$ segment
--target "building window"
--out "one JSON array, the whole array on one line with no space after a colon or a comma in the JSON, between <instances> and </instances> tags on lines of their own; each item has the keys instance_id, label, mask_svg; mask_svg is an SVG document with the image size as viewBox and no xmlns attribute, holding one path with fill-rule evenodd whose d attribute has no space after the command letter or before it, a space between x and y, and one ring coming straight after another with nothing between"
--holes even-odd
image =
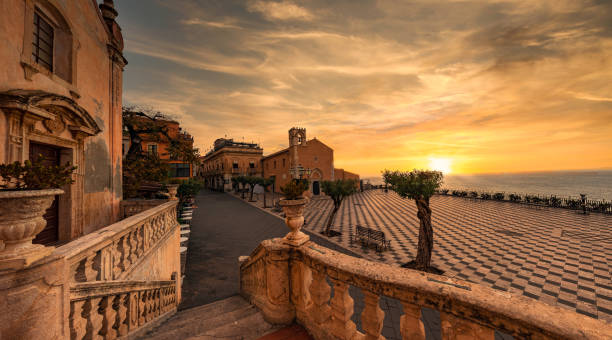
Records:
<instances>
[{"instance_id":1,"label":"building window","mask_svg":"<svg viewBox=\"0 0 612 340\"><path fill-rule=\"evenodd\" d=\"M282 162L283 169L285 166L285 160L283 157Z\"/></svg>"},{"instance_id":2,"label":"building window","mask_svg":"<svg viewBox=\"0 0 612 340\"><path fill-rule=\"evenodd\" d=\"M32 58L34 62L41 65L53 73L53 53L54 29L48 21L42 18L38 12L34 12L34 23L32 49Z\"/></svg>"},{"instance_id":3,"label":"building window","mask_svg":"<svg viewBox=\"0 0 612 340\"><path fill-rule=\"evenodd\" d=\"M250 161L249 166L251 169L255 168L255 163L252 161Z\"/></svg>"},{"instance_id":4,"label":"building window","mask_svg":"<svg viewBox=\"0 0 612 340\"><path fill-rule=\"evenodd\" d=\"M190 177L190 164L186 163L170 163L170 177L176 178L177 177Z\"/></svg>"},{"instance_id":5,"label":"building window","mask_svg":"<svg viewBox=\"0 0 612 340\"><path fill-rule=\"evenodd\" d=\"M155 144L150 144L148 145L147 146L147 150L149 155L152 155L157 156L158 154L158 146Z\"/></svg>"},{"instance_id":6,"label":"building window","mask_svg":"<svg viewBox=\"0 0 612 340\"><path fill-rule=\"evenodd\" d=\"M238 169L239 168L238 163L238 161L233 161L233 167L234 169Z\"/></svg>"}]
</instances>

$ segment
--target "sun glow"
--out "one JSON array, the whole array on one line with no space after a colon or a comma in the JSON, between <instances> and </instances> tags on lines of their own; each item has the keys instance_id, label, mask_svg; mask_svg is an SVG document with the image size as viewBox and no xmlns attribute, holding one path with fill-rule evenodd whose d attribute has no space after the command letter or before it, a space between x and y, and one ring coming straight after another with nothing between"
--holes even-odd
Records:
<instances>
[{"instance_id":1,"label":"sun glow","mask_svg":"<svg viewBox=\"0 0 612 340\"><path fill-rule=\"evenodd\" d=\"M445 174L448 174L452 172L451 166L452 160L448 158L430 158L429 161L429 167L430 169L440 171Z\"/></svg>"}]
</instances>

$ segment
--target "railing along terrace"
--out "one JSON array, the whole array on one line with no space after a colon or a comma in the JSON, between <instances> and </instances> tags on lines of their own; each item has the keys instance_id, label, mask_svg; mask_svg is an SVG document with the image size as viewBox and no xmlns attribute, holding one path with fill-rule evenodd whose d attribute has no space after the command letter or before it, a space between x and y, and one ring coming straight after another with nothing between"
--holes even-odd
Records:
<instances>
[{"instance_id":1,"label":"railing along terrace","mask_svg":"<svg viewBox=\"0 0 612 340\"><path fill-rule=\"evenodd\" d=\"M268 322L286 324L296 321L305 327L315 339L383 339L381 332L385 315L378 304L382 295L399 300L405 313L401 316L400 328L402 339L417 339L424 340L426 336L421 318L421 308L426 307L440 311L442 340L493 339L495 330L512 335L517 339L610 339L612 325L557 307L551 306L529 298L446 277L398 267L348 256L331 250L309 241L299 246L288 245L281 239L264 240L251 256L241 258L241 294L262 310L264 317ZM361 314L363 333L359 331L351 318L354 312L352 298L349 293L349 286L353 286L363 291L365 307ZM333 284L333 298L328 280Z\"/></svg>"},{"instance_id":2,"label":"railing along terrace","mask_svg":"<svg viewBox=\"0 0 612 340\"><path fill-rule=\"evenodd\" d=\"M492 192L483 191L442 189L438 190L438 194L443 195L484 200L492 200L510 202L539 207L547 207L560 208L574 210L583 210L589 212L593 212L607 214L612 214L612 202L604 200L599 200L585 199L584 201L578 197L559 197L555 195L543 195L518 193Z\"/></svg>"},{"instance_id":3,"label":"railing along terrace","mask_svg":"<svg viewBox=\"0 0 612 340\"><path fill-rule=\"evenodd\" d=\"M148 323L173 313L176 309L178 302L176 289L178 281L156 281L152 282L136 281L114 281L110 282L97 282L79 283L70 289L70 314L69 319L70 339L115 339L134 332Z\"/></svg>"},{"instance_id":4,"label":"railing along terrace","mask_svg":"<svg viewBox=\"0 0 612 340\"><path fill-rule=\"evenodd\" d=\"M64 256L70 264L70 279L74 282L83 282L121 280L125 279L138 264L178 227L176 207L178 201L170 201L136 214L107 227L86 235L56 249L54 253Z\"/></svg>"}]
</instances>

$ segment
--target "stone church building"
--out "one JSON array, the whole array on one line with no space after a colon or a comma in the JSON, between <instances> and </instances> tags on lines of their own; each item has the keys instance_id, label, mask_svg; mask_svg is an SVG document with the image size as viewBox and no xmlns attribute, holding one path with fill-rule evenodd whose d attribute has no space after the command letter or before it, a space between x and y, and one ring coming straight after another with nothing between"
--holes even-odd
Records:
<instances>
[{"instance_id":1,"label":"stone church building","mask_svg":"<svg viewBox=\"0 0 612 340\"><path fill-rule=\"evenodd\" d=\"M310 191L314 196L322 194L321 189L321 182L326 180L347 179L354 179L359 181L359 175L340 169L334 168L334 150L316 138L307 140L306 135L306 129L293 127L289 131L289 147L269 155L262 158L262 164L263 176L266 178L274 178L274 192L280 192L280 188L288 183L295 176L310 179ZM294 168L294 175L290 172Z\"/></svg>"},{"instance_id":2,"label":"stone church building","mask_svg":"<svg viewBox=\"0 0 612 340\"><path fill-rule=\"evenodd\" d=\"M122 75L126 61L123 56L123 40L121 31L115 20L117 14L112 1L106 0L101 6L94 0L1 0L0 5L0 66L0 164L31 159L42 153L47 162L56 164L70 162L77 166L74 184L64 187L65 194L58 196L46 215L47 227L38 243L50 243L68 241L116 222L119 218L122 195L121 177L122 135Z\"/></svg>"}]
</instances>

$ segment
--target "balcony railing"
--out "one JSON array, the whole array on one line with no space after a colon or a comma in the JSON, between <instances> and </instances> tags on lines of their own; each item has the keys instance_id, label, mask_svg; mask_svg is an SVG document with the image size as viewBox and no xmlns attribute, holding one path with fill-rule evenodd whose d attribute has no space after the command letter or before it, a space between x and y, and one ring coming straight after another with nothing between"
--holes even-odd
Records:
<instances>
[{"instance_id":1,"label":"balcony railing","mask_svg":"<svg viewBox=\"0 0 612 340\"><path fill-rule=\"evenodd\" d=\"M73 282L83 282L117 280L124 280L129 274L160 242L168 237L178 226L176 207L177 201L170 201L135 215L102 229L84 236L63 246L56 249L55 253L65 257L70 265L69 276Z\"/></svg>"},{"instance_id":2,"label":"balcony railing","mask_svg":"<svg viewBox=\"0 0 612 340\"><path fill-rule=\"evenodd\" d=\"M608 339L612 331L612 325L558 307L554 307L525 297L454 279L347 256L310 242L298 247L292 247L283 243L282 239L265 240L249 257L241 258L241 294L261 309L266 320L271 323L286 324L296 321L302 325L317 339L381 339L381 331L385 315L379 306L379 300L382 295L400 300L404 311L400 321L402 339L425 339L424 327L420 317L423 306L440 311L442 339L493 339L496 329L520 339ZM364 333L359 332L351 319L354 312L353 301L347 290L351 285L363 291L365 303L361 316ZM333 284L333 298L328 280Z\"/></svg>"}]
</instances>

